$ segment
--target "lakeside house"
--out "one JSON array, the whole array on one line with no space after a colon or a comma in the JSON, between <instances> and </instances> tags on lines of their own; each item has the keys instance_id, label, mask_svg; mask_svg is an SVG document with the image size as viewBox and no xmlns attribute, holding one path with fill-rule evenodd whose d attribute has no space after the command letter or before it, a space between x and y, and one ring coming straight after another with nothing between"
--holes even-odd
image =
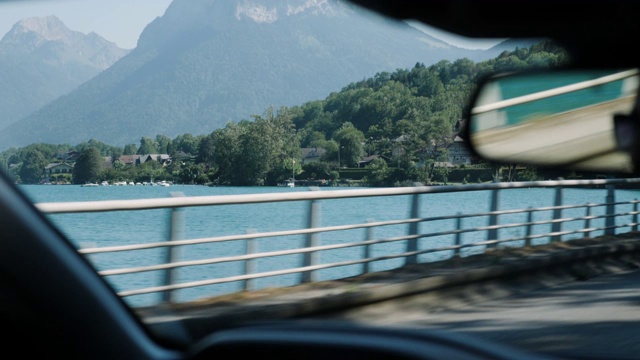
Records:
<instances>
[{"instance_id":1,"label":"lakeside house","mask_svg":"<svg viewBox=\"0 0 640 360\"><path fill-rule=\"evenodd\" d=\"M63 162L72 163L76 161L80 154L80 152L76 151L66 151L66 152L56 155L56 158L60 160Z\"/></svg>"},{"instance_id":2,"label":"lakeside house","mask_svg":"<svg viewBox=\"0 0 640 360\"><path fill-rule=\"evenodd\" d=\"M172 162L176 161L183 164L187 161L195 160L195 156L191 155L190 153L186 153L183 151L177 151L170 156Z\"/></svg>"},{"instance_id":3,"label":"lakeside house","mask_svg":"<svg viewBox=\"0 0 640 360\"><path fill-rule=\"evenodd\" d=\"M316 147L312 148L302 148L302 165L306 164L320 161L322 157L326 152L327 151L323 148Z\"/></svg>"},{"instance_id":4,"label":"lakeside house","mask_svg":"<svg viewBox=\"0 0 640 360\"><path fill-rule=\"evenodd\" d=\"M122 155L116 160L123 164L127 165L136 166L141 165L150 161L156 161L160 162L163 166L171 163L172 159L170 155L166 154L145 154L143 155Z\"/></svg>"},{"instance_id":5,"label":"lakeside house","mask_svg":"<svg viewBox=\"0 0 640 360\"><path fill-rule=\"evenodd\" d=\"M115 160L110 156L102 157L102 167L106 169L113 167L113 163L116 161L126 165L137 166L149 161L159 161L164 165L171 164L171 157L166 154L146 154L144 155L122 155ZM47 164L44 169L45 181L49 181L51 175L72 174L74 168L75 162L58 162ZM66 153L61 157L68 158L70 153Z\"/></svg>"},{"instance_id":6,"label":"lakeside house","mask_svg":"<svg viewBox=\"0 0 640 360\"><path fill-rule=\"evenodd\" d=\"M141 155L139 159L139 164L143 164L150 161L156 161L160 162L163 166L171 163L171 157L167 154L144 154L146 155Z\"/></svg>"},{"instance_id":7,"label":"lakeside house","mask_svg":"<svg viewBox=\"0 0 640 360\"><path fill-rule=\"evenodd\" d=\"M70 174L73 172L73 163L66 163L50 163L45 166L44 171L44 177L43 181L47 182L51 182L51 177L55 175Z\"/></svg>"},{"instance_id":8,"label":"lakeside house","mask_svg":"<svg viewBox=\"0 0 640 360\"><path fill-rule=\"evenodd\" d=\"M72 173L73 169L73 164L63 163L50 163L45 167L44 171L46 176L53 174L63 174Z\"/></svg>"},{"instance_id":9,"label":"lakeside house","mask_svg":"<svg viewBox=\"0 0 640 360\"><path fill-rule=\"evenodd\" d=\"M362 158L358 163L358 167L365 167L370 164L373 160L380 158L384 159L387 163L391 163L392 159L383 155L379 155L375 154Z\"/></svg>"},{"instance_id":10,"label":"lakeside house","mask_svg":"<svg viewBox=\"0 0 640 360\"><path fill-rule=\"evenodd\" d=\"M456 123L454 131L453 138L452 142L448 145L447 149L448 157L448 161L452 164L456 165L463 164L470 165L473 161L473 156L467 144L465 137L465 130L467 122L466 119L459 119Z\"/></svg>"},{"instance_id":11,"label":"lakeside house","mask_svg":"<svg viewBox=\"0 0 640 360\"><path fill-rule=\"evenodd\" d=\"M140 164L140 159L141 155L122 155L115 161L118 161L123 164L126 165L136 166Z\"/></svg>"},{"instance_id":12,"label":"lakeside house","mask_svg":"<svg viewBox=\"0 0 640 360\"><path fill-rule=\"evenodd\" d=\"M448 157L448 161L452 164L456 165L461 164L467 164L467 165L472 163L472 154L468 147L466 142L460 135L456 135L453 141L447 148Z\"/></svg>"}]
</instances>

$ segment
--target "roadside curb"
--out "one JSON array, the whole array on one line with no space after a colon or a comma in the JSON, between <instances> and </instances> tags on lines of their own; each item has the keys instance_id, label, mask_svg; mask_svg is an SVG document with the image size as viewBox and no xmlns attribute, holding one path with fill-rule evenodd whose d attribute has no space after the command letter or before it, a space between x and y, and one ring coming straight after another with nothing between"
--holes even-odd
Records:
<instances>
[{"instance_id":1,"label":"roadside curb","mask_svg":"<svg viewBox=\"0 0 640 360\"><path fill-rule=\"evenodd\" d=\"M564 252L531 258L526 260L518 259L510 263L479 269L473 269L451 274L439 275L403 282L372 286L365 284L359 289L349 291L320 298L309 299L305 304L298 305L295 315L301 316L312 313L343 310L348 308L435 291L495 280L500 280L506 282L523 276L554 272L553 276L569 275L573 280L584 280L584 276L589 277L639 266L619 258L635 255L640 257L640 239L638 242L619 244L609 244L568 250ZM605 263L609 266L599 266L592 262ZM564 268L561 275L558 269L561 265ZM294 315L293 310L289 315Z\"/></svg>"},{"instance_id":2,"label":"roadside curb","mask_svg":"<svg viewBox=\"0 0 640 360\"><path fill-rule=\"evenodd\" d=\"M464 297L473 298L468 292L487 293L485 286L502 287L500 291L493 293L501 295L551 286L556 283L583 280L602 274L640 268L640 238L624 238L619 240L531 255L524 258L503 256L497 264L475 269L455 269L449 273L440 275L426 274L414 274L413 278L407 277L392 277L356 283L345 281L339 287L333 281L331 286L323 287L321 282L309 286L301 285L284 294L238 302L231 302L188 309L172 309L173 314L190 323L190 329L199 324L210 331L212 322L221 328L254 321L270 321L289 318L316 317L348 310L357 307L417 295L431 295L433 304L440 303L442 297L460 299L462 289Z\"/></svg>"}]
</instances>

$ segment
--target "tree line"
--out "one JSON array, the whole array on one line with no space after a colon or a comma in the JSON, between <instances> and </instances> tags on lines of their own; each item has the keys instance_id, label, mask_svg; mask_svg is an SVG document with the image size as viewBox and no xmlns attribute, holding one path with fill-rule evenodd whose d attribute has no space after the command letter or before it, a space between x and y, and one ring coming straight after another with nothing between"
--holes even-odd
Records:
<instances>
[{"instance_id":1,"label":"tree line","mask_svg":"<svg viewBox=\"0 0 640 360\"><path fill-rule=\"evenodd\" d=\"M299 106L268 108L261 114L236 122L229 122L223 127L203 135L182 134L173 138L158 134L155 138L142 136L139 144L128 144L122 147L113 146L94 140L75 145L32 144L22 148L12 148L0 153L0 167L21 183L37 183L42 180L44 167L72 150L80 153L69 181L77 183L100 180L115 181L128 180L133 181L166 180L183 183L255 186L279 184L294 175L298 179L322 179L337 180L343 167L357 167L360 160L367 155L381 155L370 163L364 182L372 186L393 186L417 181L426 183L446 177L446 170L433 165L447 159L447 149L472 95L481 79L493 73L555 67L567 62L565 52L553 43L545 41L530 47L504 52L494 59L477 63L467 59L444 61L428 66L418 62L412 69L399 69L394 72L381 72L370 78L352 83L320 100L310 101ZM168 165L153 161L134 167L114 161L111 167L103 168L104 157L118 159L121 155L169 154L173 160ZM303 165L300 160L302 148L321 148L325 151L320 161Z\"/></svg>"}]
</instances>

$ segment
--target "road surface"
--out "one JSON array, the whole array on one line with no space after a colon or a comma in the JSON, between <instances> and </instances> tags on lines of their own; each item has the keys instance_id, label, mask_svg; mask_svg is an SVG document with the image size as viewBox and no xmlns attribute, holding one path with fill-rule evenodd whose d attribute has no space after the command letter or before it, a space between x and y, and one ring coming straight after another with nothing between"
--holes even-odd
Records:
<instances>
[{"instance_id":1,"label":"road surface","mask_svg":"<svg viewBox=\"0 0 640 360\"><path fill-rule=\"evenodd\" d=\"M443 303L441 309L434 309L432 299L427 306L424 297L418 296L373 305L332 315L334 319L349 319L359 322L376 325L426 328L458 332L540 353L571 358L640 359L640 269L612 274L597 276L584 281L574 281L531 292L468 304L449 301Z\"/></svg>"}]
</instances>

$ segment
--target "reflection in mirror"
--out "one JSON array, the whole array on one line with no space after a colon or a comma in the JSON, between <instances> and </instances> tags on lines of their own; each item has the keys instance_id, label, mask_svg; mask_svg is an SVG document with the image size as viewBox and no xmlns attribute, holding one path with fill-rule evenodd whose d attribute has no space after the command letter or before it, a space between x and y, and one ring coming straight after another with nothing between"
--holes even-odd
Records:
<instances>
[{"instance_id":1,"label":"reflection in mirror","mask_svg":"<svg viewBox=\"0 0 640 360\"><path fill-rule=\"evenodd\" d=\"M570 169L624 173L633 171L630 152L635 142L635 116L628 116L634 108L638 83L638 69L626 70L607 70L553 71L541 73L516 74L494 77L482 86L471 111L469 125L469 142L481 157L494 161L541 166L562 166Z\"/></svg>"}]
</instances>

